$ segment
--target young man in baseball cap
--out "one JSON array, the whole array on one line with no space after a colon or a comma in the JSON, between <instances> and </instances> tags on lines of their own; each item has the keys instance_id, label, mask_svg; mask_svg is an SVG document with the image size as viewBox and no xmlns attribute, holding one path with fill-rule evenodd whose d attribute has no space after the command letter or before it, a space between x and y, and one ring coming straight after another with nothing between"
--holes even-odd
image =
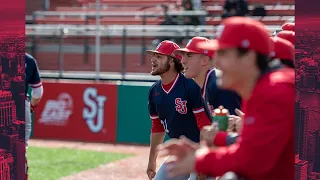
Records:
<instances>
[{"instance_id":1,"label":"young man in baseball cap","mask_svg":"<svg viewBox=\"0 0 320 180\"><path fill-rule=\"evenodd\" d=\"M291 31L284 30L279 32L274 36L279 37L285 39L292 43L294 46L295 44L295 32Z\"/></svg>"},{"instance_id":2,"label":"young man in baseball cap","mask_svg":"<svg viewBox=\"0 0 320 180\"><path fill-rule=\"evenodd\" d=\"M161 167L156 174L156 162L157 156L156 147L163 142L166 132L170 138L178 138L181 136L185 136L197 144L200 140L200 134L203 127L211 124L209 111L201 94L200 87L191 79L187 78L181 73L183 69L181 62L181 57L174 52L181 47L170 41L162 41L155 50L149 50L145 52L151 55L152 75L158 75L162 78L154 84L152 86L149 91L148 107L150 115L152 121L150 151L147 172L149 179L162 180L168 180L165 163ZM195 179L197 175L186 174L169 180L180 180Z\"/></svg>"},{"instance_id":3,"label":"young man in baseball cap","mask_svg":"<svg viewBox=\"0 0 320 180\"><path fill-rule=\"evenodd\" d=\"M294 47L292 43L284 39L277 37L270 37L272 40L274 44L274 48L273 52L271 56L271 62L276 65L277 63L278 65L282 64L287 67L295 69L294 68L294 58L295 56L294 51ZM214 142L208 142L208 144L212 143L217 146L224 146L229 145L235 143L236 139L240 136L235 136L233 133L232 136L229 135L226 140L221 138L222 136L224 139L225 133L223 132L218 132L217 130L211 129L212 130L211 134L215 134L208 137L210 138L214 137ZM242 126L242 122L241 117L243 117L244 113L238 110L236 112L237 116L232 116L228 119L232 119L234 121L240 121L238 122L232 122L237 126ZM237 127L237 129L241 129L241 127Z\"/></svg>"},{"instance_id":4,"label":"young man in baseball cap","mask_svg":"<svg viewBox=\"0 0 320 180\"><path fill-rule=\"evenodd\" d=\"M215 51L209 50L198 49L197 45L202 42L208 42L209 39L202 37L193 37L187 44L185 48L181 48L174 51L183 57L181 61L184 68L184 74L187 78L191 78L200 86L202 93L203 98L207 101L212 112L214 108L218 108L221 104L225 108L229 110L230 114L234 114L235 109L240 109L241 101L240 97L236 93L232 91L227 90L223 90L217 87L216 82L217 77L215 68L213 66L213 62L212 58Z\"/></svg>"},{"instance_id":5,"label":"young man in baseball cap","mask_svg":"<svg viewBox=\"0 0 320 180\"><path fill-rule=\"evenodd\" d=\"M269 56L273 51L273 44L268 33L263 24L258 21L245 17L231 17L222 22L222 30L216 39L208 43L199 44L198 48L216 51L215 64L222 72L218 85L222 88L236 91L246 103L244 110L243 129L241 135L237 142L227 147L221 147L212 149L203 143L201 147L197 149L196 145L185 138L178 140L171 140L166 143L160 149L165 155L169 154L175 157L175 166L169 169L169 175L174 176L186 173L194 172L201 173L213 176L220 176L229 171L233 171L249 180L294 179L294 134L293 130L294 120L294 69L283 67L269 67L270 60Z\"/></svg>"},{"instance_id":6,"label":"young man in baseball cap","mask_svg":"<svg viewBox=\"0 0 320 180\"><path fill-rule=\"evenodd\" d=\"M284 65L290 68L295 68L294 61L295 57L294 50L294 45L290 42L282 38L278 37L271 37L271 38L274 43L274 50L271 58L272 58L273 61L278 60Z\"/></svg>"},{"instance_id":7,"label":"young man in baseball cap","mask_svg":"<svg viewBox=\"0 0 320 180\"><path fill-rule=\"evenodd\" d=\"M281 28L282 30L293 31L294 33L295 29L295 23L290 23L292 22L288 23L290 22L283 24Z\"/></svg>"}]
</instances>

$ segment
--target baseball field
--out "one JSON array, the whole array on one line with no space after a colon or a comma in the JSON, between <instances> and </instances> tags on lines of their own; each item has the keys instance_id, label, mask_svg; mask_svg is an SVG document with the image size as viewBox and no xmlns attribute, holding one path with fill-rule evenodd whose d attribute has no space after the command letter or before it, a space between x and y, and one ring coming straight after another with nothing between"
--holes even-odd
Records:
<instances>
[{"instance_id":1,"label":"baseball field","mask_svg":"<svg viewBox=\"0 0 320 180\"><path fill-rule=\"evenodd\" d=\"M148 160L148 146L121 145L119 144L90 143L62 141L44 140L35 140L33 139L29 141L30 146L27 153L29 166L29 180L97 180L125 180L129 179L134 180L143 180L148 178L145 173ZM163 161L163 159L158 159L158 168Z\"/></svg>"}]
</instances>

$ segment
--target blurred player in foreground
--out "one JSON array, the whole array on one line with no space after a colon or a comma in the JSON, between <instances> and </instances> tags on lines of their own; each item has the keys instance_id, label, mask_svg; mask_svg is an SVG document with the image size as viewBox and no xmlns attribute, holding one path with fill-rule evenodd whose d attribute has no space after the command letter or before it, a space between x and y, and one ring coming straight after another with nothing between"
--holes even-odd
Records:
<instances>
[{"instance_id":1,"label":"blurred player in foreground","mask_svg":"<svg viewBox=\"0 0 320 180\"><path fill-rule=\"evenodd\" d=\"M207 140L207 144L209 145L222 146L230 145L236 142L236 140L241 134L242 125L243 121L242 121L244 114L241 110L236 110L236 115L230 115L229 118L229 122L230 128L236 127L235 128L237 134L231 134L231 135L225 132L220 132L216 129L211 127L209 128L205 127L205 129L209 129L209 132L203 133L203 138L201 139ZM288 41L284 39L277 37L271 37L271 38L273 42L274 48L271 59L271 63L277 64L279 65L280 63L287 67L295 69L294 68L294 47L291 42Z\"/></svg>"},{"instance_id":2,"label":"blurred player in foreground","mask_svg":"<svg viewBox=\"0 0 320 180\"><path fill-rule=\"evenodd\" d=\"M31 133L31 123L32 125L31 118L31 114L35 109L40 101L41 98L43 94L43 88L41 80L39 71L36 60L29 54L25 53L25 71L26 75L25 84L26 89L25 92L26 96L25 105L25 138L26 150L28 147L28 141L30 137ZM28 89L29 85L32 90L31 93L31 101L28 95ZM28 179L28 167L27 158L26 161L26 179Z\"/></svg>"},{"instance_id":3,"label":"blurred player in foreground","mask_svg":"<svg viewBox=\"0 0 320 180\"><path fill-rule=\"evenodd\" d=\"M193 37L188 43L185 48L181 48L176 50L176 54L177 53L183 57L181 61L183 65L184 69L184 73L185 77L189 78L193 78L194 81L200 86L202 93L203 98L208 102L211 112L212 112L214 108L218 108L221 104L225 108L229 110L230 114L234 114L235 109L240 109L241 104L241 100L239 96L235 92L218 88L216 83L217 77L216 72L213 66L213 62L212 57L214 55L214 51L209 50L205 50L197 48L197 44L201 42L206 42L210 40L203 37Z\"/></svg>"},{"instance_id":4,"label":"blurred player in foreground","mask_svg":"<svg viewBox=\"0 0 320 180\"><path fill-rule=\"evenodd\" d=\"M157 146L163 143L166 132L170 138L178 138L183 135L190 139L197 144L200 140L200 132L204 126L212 124L209 118L209 111L201 95L201 91L198 85L191 79L186 78L181 72L183 68L180 61L182 57L177 55L173 52L180 47L172 41L162 41L155 50L145 51L152 56L151 60L152 70L151 74L154 76L159 75L162 79L153 84L149 91L148 105L151 121L152 119L151 143L147 173L149 179L162 180L170 179L167 176L165 164L161 166L157 173L156 172ZM173 178L175 180L187 180L190 175L190 179L196 179L195 175L192 175L188 174Z\"/></svg>"},{"instance_id":5,"label":"blurred player in foreground","mask_svg":"<svg viewBox=\"0 0 320 180\"><path fill-rule=\"evenodd\" d=\"M295 68L294 59L295 59L294 48L294 41L295 35L294 31L295 23L286 23L282 25L282 30L276 33L275 32L275 37L271 37L273 41L274 45L274 52L271 57L272 61L275 62L279 61L284 65L290 68ZM211 132L204 134L204 139L215 137L219 140L214 141L216 146L222 146L229 145L234 143L238 136L227 136L227 140L225 142L223 139L221 134L226 134L223 132L219 132L218 134L217 130L210 128ZM242 127L242 118L244 115L242 111L238 110L236 110L236 115L230 115L229 118L229 125L233 127L235 127L237 133L240 135Z\"/></svg>"},{"instance_id":6,"label":"blurred player in foreground","mask_svg":"<svg viewBox=\"0 0 320 180\"><path fill-rule=\"evenodd\" d=\"M218 82L220 88L235 90L241 97L246 102L244 107L243 128L241 136L236 143L226 147L219 147L213 150L204 143L198 148L196 144L185 138L178 140L170 140L163 145L160 149L163 155L172 155L175 159L175 165L168 169L170 176L174 176L194 172L201 173L213 176L220 176L229 171L232 171L246 178L247 180L294 179L294 134L293 130L294 120L294 71L292 68L280 67L269 67L270 60L269 56L273 51L273 44L266 29L263 24L255 20L244 17L231 17L222 22L222 31L216 40L206 43L199 44L200 49L209 49L217 51L215 56L216 66L223 72Z\"/></svg>"}]
</instances>

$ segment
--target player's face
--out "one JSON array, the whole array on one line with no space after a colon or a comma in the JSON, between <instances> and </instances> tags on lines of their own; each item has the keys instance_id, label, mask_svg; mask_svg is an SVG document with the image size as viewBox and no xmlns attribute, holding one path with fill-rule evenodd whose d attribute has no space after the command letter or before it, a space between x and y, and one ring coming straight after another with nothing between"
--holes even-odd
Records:
<instances>
[{"instance_id":1,"label":"player's face","mask_svg":"<svg viewBox=\"0 0 320 180\"><path fill-rule=\"evenodd\" d=\"M221 70L221 76L219 77L218 78L217 82L218 86L225 89L229 89L234 90L240 85L243 83L243 71L247 71L248 69L242 66L241 62L239 59L239 55L237 49L233 48L232 49L220 50L215 53L215 59L214 57L216 67L220 70Z\"/></svg>"},{"instance_id":2,"label":"player's face","mask_svg":"<svg viewBox=\"0 0 320 180\"><path fill-rule=\"evenodd\" d=\"M169 71L170 69L170 65L168 57L165 55L155 53L152 57L151 60L152 69L151 71L151 75L156 76L156 75L160 75L164 73Z\"/></svg>"},{"instance_id":3,"label":"player's face","mask_svg":"<svg viewBox=\"0 0 320 180\"><path fill-rule=\"evenodd\" d=\"M201 70L201 64L200 62L203 57L201 54L191 53L181 53L182 57L182 58L181 62L184 68L184 73L185 77L190 78L194 78L198 76Z\"/></svg>"}]
</instances>

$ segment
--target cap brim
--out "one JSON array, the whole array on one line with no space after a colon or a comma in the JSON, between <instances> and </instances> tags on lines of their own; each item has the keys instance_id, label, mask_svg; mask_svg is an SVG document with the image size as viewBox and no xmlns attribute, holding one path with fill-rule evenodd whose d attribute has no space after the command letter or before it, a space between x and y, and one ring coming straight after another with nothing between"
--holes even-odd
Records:
<instances>
[{"instance_id":1,"label":"cap brim","mask_svg":"<svg viewBox=\"0 0 320 180\"><path fill-rule=\"evenodd\" d=\"M195 51L185 48L181 48L176 50L175 49L175 53L180 53L178 54L185 53L192 53L201 54L199 52Z\"/></svg>"},{"instance_id":2,"label":"cap brim","mask_svg":"<svg viewBox=\"0 0 320 180\"><path fill-rule=\"evenodd\" d=\"M198 43L197 47L201 49L207 50L211 50L215 51L225 49L227 49L232 48L237 46L229 44L223 43L222 43L219 41L215 39L216 40L211 40L206 42L202 42Z\"/></svg>"},{"instance_id":3,"label":"cap brim","mask_svg":"<svg viewBox=\"0 0 320 180\"><path fill-rule=\"evenodd\" d=\"M168 55L155 50L146 50L146 52L145 50L146 54L152 55L156 53L157 54L166 55Z\"/></svg>"}]
</instances>

